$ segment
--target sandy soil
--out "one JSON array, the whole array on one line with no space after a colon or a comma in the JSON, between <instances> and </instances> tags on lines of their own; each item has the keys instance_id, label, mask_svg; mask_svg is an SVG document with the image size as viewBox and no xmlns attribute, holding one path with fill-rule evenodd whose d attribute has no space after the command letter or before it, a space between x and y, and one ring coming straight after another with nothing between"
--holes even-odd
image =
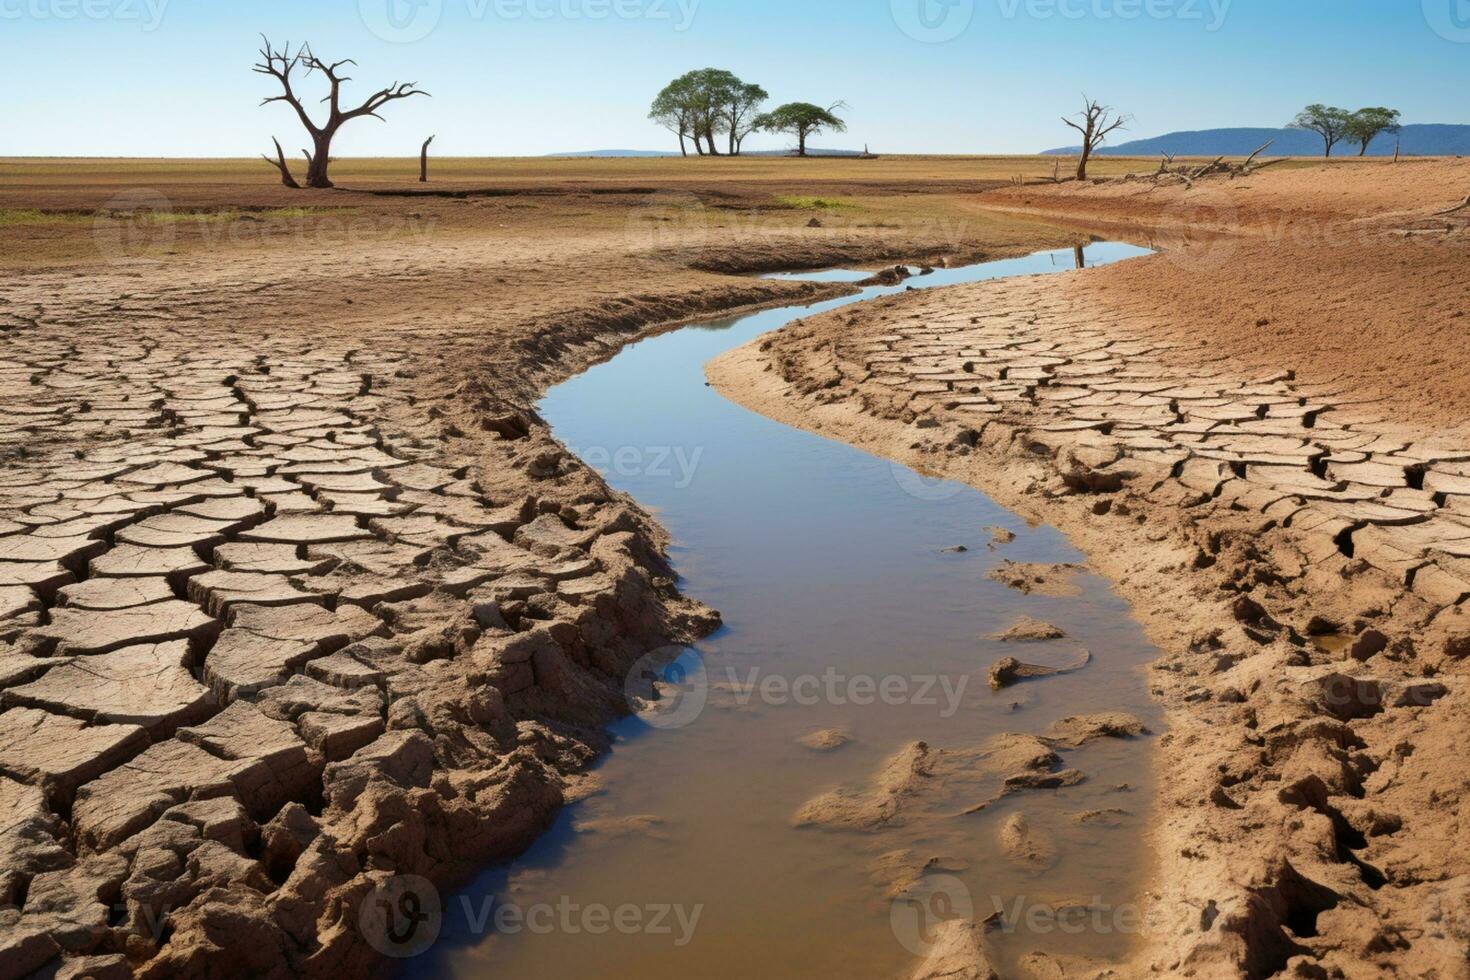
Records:
<instances>
[{"instance_id":1,"label":"sandy soil","mask_svg":"<svg viewBox=\"0 0 1470 980\"><path fill-rule=\"evenodd\" d=\"M897 161L823 200L840 175L768 162L744 166L744 183L698 175L672 191L639 186L587 163L542 166L541 183L489 194L473 173L443 196L404 198L351 190L287 195L248 165L164 166L37 165L0 185L0 236L8 269L0 288L0 933L0 978L58 966L67 975L359 976L380 968L386 924L373 916L385 884L415 874L446 886L527 846L608 745L602 724L626 709L622 683L643 652L707 632L716 616L676 594L658 527L553 440L530 406L545 387L651 330L746 307L825 295L840 287L754 279L741 273L788 267L1007 254L1072 243L1076 236L1028 220L983 215L974 193L998 181L912 178L924 165ZM419 189L378 174L378 190Z\"/></svg>"},{"instance_id":2,"label":"sandy soil","mask_svg":"<svg viewBox=\"0 0 1470 980\"><path fill-rule=\"evenodd\" d=\"M751 306L815 297L830 288L744 276L777 268L992 256L1074 243L1061 225L1158 241L1164 256L1062 279L957 288L810 322L719 364L714 379L747 405L977 485L1027 516L1061 525L1119 585L1166 654L1151 677L1172 723L1161 750L1157 917L1134 972L1168 976L1462 976L1467 945L1464 702L1469 474L1457 315L1465 308L1463 221L1432 217L1470 190L1470 168L1457 162L1289 168L1188 193L1132 182L1009 188L1009 175L1042 173L1048 161L897 159L864 163L575 161L447 162L427 197L396 163L344 161L341 191L285 193L256 164L21 161L0 180L0 577L0 977L58 964L68 972L179 975L356 975L379 967L368 910L380 884L408 872L447 885L533 840L606 745L601 724L623 708L622 676L644 650L699 635L714 618L675 593L656 525L556 444L530 407L544 387L652 330ZM958 930L928 974L974 969L984 937ZM1037 977L1095 973L1093 966L1034 960ZM1149 170L1147 162L1117 161L1101 174Z\"/></svg>"},{"instance_id":3,"label":"sandy soil","mask_svg":"<svg viewBox=\"0 0 1470 980\"><path fill-rule=\"evenodd\" d=\"M1470 184L1470 161L1417 160L1331 169L1266 170L1251 179L1204 181L1195 188L1157 187L1145 180L1110 182L1097 186L997 190L985 196L1004 209L1134 233L1165 251L1158 258L1070 282L1076 302L1138 325L1143 335L1188 341L1200 337L1201 329L1243 368L1267 373L1291 369L1316 382L1349 386L1384 399L1396 419L1414 424L1419 432L1461 432L1470 421L1470 366L1458 355L1470 306L1470 278L1464 274L1470 254L1470 211L1435 216L1463 201Z\"/></svg>"},{"instance_id":4,"label":"sandy soil","mask_svg":"<svg viewBox=\"0 0 1470 980\"><path fill-rule=\"evenodd\" d=\"M1470 623L1461 606L1470 595L1470 449L1465 448L1466 381L1458 329L1467 300L1465 215L1437 216L1470 188L1470 165L1456 161L1273 172L1168 189L1140 179L988 192L994 207L1158 242L1162 255L1065 277L982 284L902 296L802 322L712 364L710 378L728 396L780 420L833 435L930 472L968 481L1029 518L1059 525L1117 585L1162 651L1150 684L1167 709L1170 732L1161 740L1155 900L1136 960L1123 976L1470 976L1470 893L1464 763ZM947 951L943 968L986 975L982 942L969 934ZM1035 976L1118 976L1118 967L1035 961Z\"/></svg>"}]
</instances>

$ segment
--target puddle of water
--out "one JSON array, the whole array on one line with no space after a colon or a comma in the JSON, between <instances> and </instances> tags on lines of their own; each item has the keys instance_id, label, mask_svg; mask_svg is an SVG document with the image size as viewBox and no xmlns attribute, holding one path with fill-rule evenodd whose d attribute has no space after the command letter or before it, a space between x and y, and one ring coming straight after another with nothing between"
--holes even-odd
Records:
<instances>
[{"instance_id":1,"label":"puddle of water","mask_svg":"<svg viewBox=\"0 0 1470 980\"><path fill-rule=\"evenodd\" d=\"M704 363L796 318L897 291L1073 268L1071 250L951 270L809 307L768 311L652 337L549 392L540 409L564 442L655 513L677 542L671 553L685 592L721 610L728 625L680 662L702 664L709 702L687 725L657 729L638 717L615 726L616 746L600 768L606 792L564 810L554 828L525 857L444 901L443 937L432 951L409 964L408 974L465 977L696 977L899 976L911 968L923 934L968 904L979 920L1001 907L1014 928L994 935L1001 968L1032 950L1121 957L1132 941L1133 908L1146 872L1142 834L1151 793L1148 743L1104 740L1065 755L1088 779L1070 788L1019 794L969 816L964 786L948 787L931 806L876 834L793 828L793 815L810 798L841 785L866 786L886 757L919 739L936 748L968 748L1002 732L1038 732L1065 715L1117 709L1157 722L1139 669L1155 654L1104 582L1084 575L1079 597L1023 597L986 577L1000 561L1062 562L1082 559L1052 528L1033 529L979 493L957 484L929 480L866 453L747 412L705 386ZM1094 655L1086 670L992 693L987 668L1001 656L1061 664L1081 644ZM1002 823L1018 810L1056 845L1057 861L1037 870L1011 864L997 844ZM920 890L894 901L869 865L901 848L941 860ZM1023 613L1065 628L1069 641L1018 648L987 639ZM845 729L853 741L832 753L805 749L797 739L827 727ZM1132 246L1102 242L1085 250L1089 266L1147 254ZM988 525L1015 532L1015 542L991 552ZM1074 814L1115 808L1125 812L1083 824ZM1057 903L1093 907L1058 918L1048 910ZM855 280L863 274L837 272L800 277Z\"/></svg>"}]
</instances>

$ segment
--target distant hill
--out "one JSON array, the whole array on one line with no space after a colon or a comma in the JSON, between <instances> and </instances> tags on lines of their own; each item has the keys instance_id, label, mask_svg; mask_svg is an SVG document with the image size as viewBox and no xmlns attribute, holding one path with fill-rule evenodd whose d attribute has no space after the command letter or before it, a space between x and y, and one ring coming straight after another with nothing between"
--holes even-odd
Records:
<instances>
[{"instance_id":1,"label":"distant hill","mask_svg":"<svg viewBox=\"0 0 1470 980\"><path fill-rule=\"evenodd\" d=\"M611 149L607 150L578 151L548 154L547 158L644 158L677 157L681 155L678 151L668 151ZM808 156L825 156L854 157L862 155L861 151L848 150L808 148ZM744 151L744 156L792 156L795 152L786 150ZM690 156L696 156L691 149Z\"/></svg>"},{"instance_id":2,"label":"distant hill","mask_svg":"<svg viewBox=\"0 0 1470 980\"><path fill-rule=\"evenodd\" d=\"M1289 129L1245 128L1228 128L1175 133L1098 148L1097 155L1126 156L1156 156L1165 153L1181 156L1245 156L1269 140L1276 140L1266 154L1273 156L1322 156L1322 140L1314 133ZM1470 155L1470 125L1419 124L1404 126L1401 136L1403 155L1442 156ZM1395 136L1382 136L1369 147L1369 156L1392 156L1395 151ZM1358 153L1358 145L1343 143L1334 148L1334 156L1352 156ZM1076 155L1078 146L1043 151L1047 155Z\"/></svg>"},{"instance_id":3,"label":"distant hill","mask_svg":"<svg viewBox=\"0 0 1470 980\"><path fill-rule=\"evenodd\" d=\"M679 156L679 152L623 149L608 149L603 150L577 151L547 154L547 158L652 158L674 156Z\"/></svg>"}]
</instances>

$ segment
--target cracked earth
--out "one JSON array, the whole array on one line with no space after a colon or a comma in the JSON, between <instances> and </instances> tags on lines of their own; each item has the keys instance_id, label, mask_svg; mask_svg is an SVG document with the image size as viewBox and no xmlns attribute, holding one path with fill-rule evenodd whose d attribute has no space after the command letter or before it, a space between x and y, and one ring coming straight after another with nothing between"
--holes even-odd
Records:
<instances>
[{"instance_id":1,"label":"cracked earth","mask_svg":"<svg viewBox=\"0 0 1470 980\"><path fill-rule=\"evenodd\" d=\"M710 378L727 395L778 419L834 435L936 474L968 480L1024 514L1059 525L1116 581L1166 656L1152 670L1152 688L1170 710L1161 763L1168 785L1161 806L1155 923L1135 968L1166 976L1464 976L1470 947L1470 866L1464 861L1466 782L1458 748L1470 734L1465 674L1470 650L1470 454L1463 441L1397 423L1388 401L1351 382L1312 381L1289 371L1249 374L1235 354L1207 337L1182 338L1159 322L1084 301L1118 266L1090 272L916 292L800 322L712 364ZM1111 969L1079 964L1069 976L1117 976Z\"/></svg>"},{"instance_id":2,"label":"cracked earth","mask_svg":"<svg viewBox=\"0 0 1470 980\"><path fill-rule=\"evenodd\" d=\"M0 697L0 962L11 977L59 960L63 975L125 975L131 960L143 975L202 971L228 948L255 972L363 970L369 960L348 907L394 867L424 872L509 854L538 831L561 800L565 774L592 756L603 738L588 728L615 711L621 691L609 683L654 639L677 632L652 539L626 508L593 489L577 507L479 484L480 461L393 423L414 420L408 355L281 340L236 353L184 330L162 341L88 343L42 324L11 323L0 360ZM525 446L520 490L561 465L524 418L502 416L502 447Z\"/></svg>"}]
</instances>

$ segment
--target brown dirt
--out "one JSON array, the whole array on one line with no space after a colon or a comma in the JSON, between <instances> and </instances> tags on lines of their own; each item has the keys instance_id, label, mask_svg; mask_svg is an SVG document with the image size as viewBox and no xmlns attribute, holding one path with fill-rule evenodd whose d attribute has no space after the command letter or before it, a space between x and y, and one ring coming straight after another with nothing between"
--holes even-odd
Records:
<instances>
[{"instance_id":1,"label":"brown dirt","mask_svg":"<svg viewBox=\"0 0 1470 980\"><path fill-rule=\"evenodd\" d=\"M1043 173L1043 161L894 158L872 164L768 162L447 162L431 196L383 161L344 161L342 191L285 193L256 164L21 161L0 178L0 454L0 706L0 976L66 960L67 969L198 976L243 968L262 976L363 974L379 966L357 914L381 883L409 872L446 884L526 846L563 802L584 793L629 664L646 649L698 635L712 620L674 591L657 526L556 444L529 406L546 386L649 332L708 315L821 295L829 288L740 276L770 269L1003 255L1075 241L1055 226L1120 231L1170 248L1163 257L1035 284L994 284L887 302L853 316L816 320L719 365L714 378L751 406L979 486L1028 517L1061 525L1132 602L1165 654L1150 679L1169 713L1156 835L1158 919L1137 962L1157 975L1464 976L1470 919L1463 765L1466 654L1463 436L1470 405L1456 339L1466 301L1464 217L1434 218L1470 189L1470 165L1451 161L1285 168L1188 192L1132 182L1009 188L1009 175ZM989 345L974 354L993 414L881 382L869 359L913 356L874 338L917 314L926 343L981 317ZM1080 365L1103 353L1110 379L1079 372L1082 405L984 371L1067 347ZM955 968L980 969L979 933L965 933ZM1055 734L1057 748L1111 729L1085 726ZM1108 162L1109 175L1150 169L1138 161Z\"/></svg>"},{"instance_id":2,"label":"brown dirt","mask_svg":"<svg viewBox=\"0 0 1470 980\"><path fill-rule=\"evenodd\" d=\"M708 631L713 614L677 596L658 527L553 440L531 406L545 387L652 330L743 308L833 294L839 287L755 279L738 273L799 266L1007 254L1070 243L1076 236L1025 220L980 216L965 195L994 181L914 179L923 164L896 162L845 188L842 207L795 204L843 179L770 162L743 166L743 185L707 175L657 195L612 165L519 165L516 193L404 199L353 191L287 194L241 164L108 166L27 162L0 183L0 458L0 977L43 968L162 975L352 976L377 970L375 891L417 875L447 886L527 846L563 802L589 792L586 770L608 744L601 725L624 710L623 678L643 652Z\"/></svg>"},{"instance_id":3,"label":"brown dirt","mask_svg":"<svg viewBox=\"0 0 1470 980\"><path fill-rule=\"evenodd\" d=\"M1207 325L1210 340L1242 367L1266 373L1287 369L1320 383L1349 385L1385 400L1397 417L1423 431L1461 432L1470 422L1470 365L1459 355L1470 309L1470 211L1440 218L1434 215L1463 201L1470 186L1470 161L1427 160L1400 163L1372 162L1349 168L1309 168L1264 172L1247 179L1203 181L1191 189L1136 180L1077 187L998 189L985 198L1008 210L1134 233L1165 250L1155 258L1071 280L1066 287L1077 306L1119 319L1148 337L1190 341Z\"/></svg>"},{"instance_id":4,"label":"brown dirt","mask_svg":"<svg viewBox=\"0 0 1470 980\"><path fill-rule=\"evenodd\" d=\"M1453 747L1466 741L1470 513L1464 439L1466 383L1455 326L1467 300L1465 215L1435 218L1470 186L1470 164L1442 162L1269 172L1239 182L1201 182L1193 192L1138 180L992 191L994 205L1087 227L1113 227L1171 248L1159 257L1063 277L983 284L902 296L800 323L712 364L710 377L726 395L776 418L842 438L930 473L968 481L1029 518L1059 525L1117 585L1164 654L1151 673L1151 687L1166 707L1170 732L1161 740L1155 901L1137 958L1124 972L1166 976L1467 976L1470 880L1464 812L1468 770Z\"/></svg>"}]
</instances>

